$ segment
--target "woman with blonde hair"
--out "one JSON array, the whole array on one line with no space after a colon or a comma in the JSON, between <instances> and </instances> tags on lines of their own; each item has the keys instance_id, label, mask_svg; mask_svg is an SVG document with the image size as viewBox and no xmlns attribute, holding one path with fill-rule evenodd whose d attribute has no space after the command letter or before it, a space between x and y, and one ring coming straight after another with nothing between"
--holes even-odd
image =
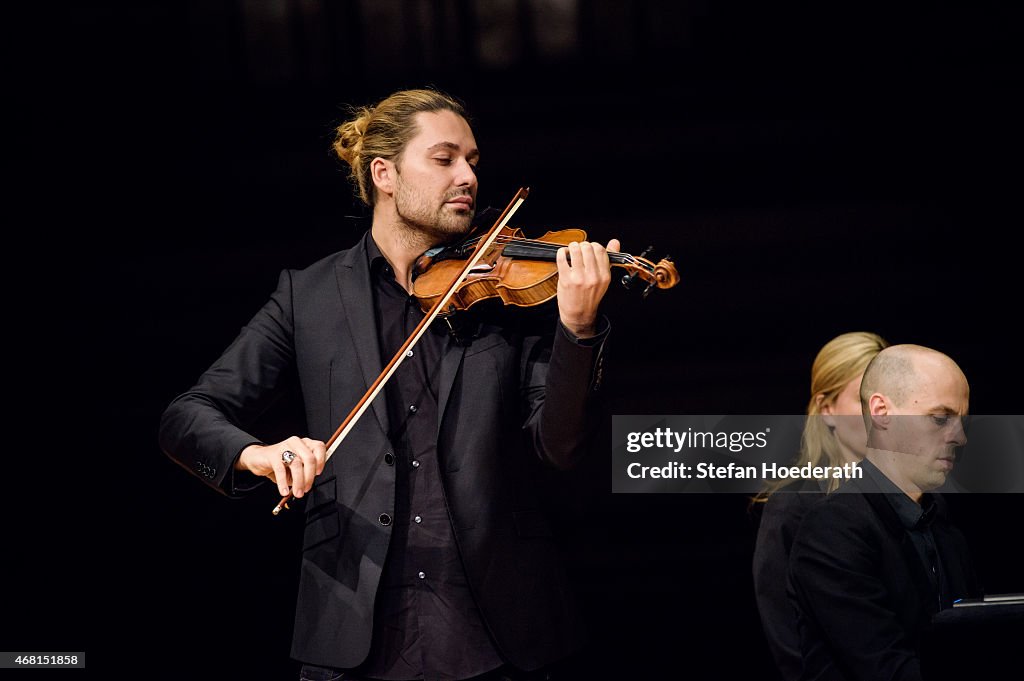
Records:
<instances>
[{"instance_id":1,"label":"woman with blonde hair","mask_svg":"<svg viewBox=\"0 0 1024 681\"><path fill-rule=\"evenodd\" d=\"M866 332L850 332L833 338L820 349L812 365L810 397L797 465L836 466L859 461L865 456L866 433L861 414L859 392L862 375L867 365L888 343L877 334ZM754 550L753 571L755 594L766 638L782 677L787 680L800 678L802 666L796 617L787 595L787 572L790 548L803 517L813 503L836 488L840 479L831 479L828 483L812 481L772 483L754 501L765 504Z\"/></svg>"}]
</instances>

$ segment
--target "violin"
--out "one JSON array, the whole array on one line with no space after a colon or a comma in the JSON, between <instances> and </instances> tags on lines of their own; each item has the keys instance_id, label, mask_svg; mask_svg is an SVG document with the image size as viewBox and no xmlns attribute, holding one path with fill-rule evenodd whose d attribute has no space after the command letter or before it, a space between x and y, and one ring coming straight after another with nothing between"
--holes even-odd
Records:
<instances>
[{"instance_id":1,"label":"violin","mask_svg":"<svg viewBox=\"0 0 1024 681\"><path fill-rule=\"evenodd\" d=\"M504 226L458 285L445 308L438 313L442 317L467 308L483 300L500 298L503 304L523 307L540 305L555 297L557 290L557 272L556 255L559 249L573 243L587 240L585 231L578 229L549 231L537 239L527 239L520 229ZM413 294L419 301L423 312L429 312L440 298L446 294L483 237L477 236L438 251L432 250L421 256L413 266ZM645 257L653 249L649 247L639 256L616 252L608 252L611 265L628 270L620 282L629 289L638 279L647 282L644 297L654 288L669 289L678 284L679 276L673 262L667 256L655 263Z\"/></svg>"}]
</instances>

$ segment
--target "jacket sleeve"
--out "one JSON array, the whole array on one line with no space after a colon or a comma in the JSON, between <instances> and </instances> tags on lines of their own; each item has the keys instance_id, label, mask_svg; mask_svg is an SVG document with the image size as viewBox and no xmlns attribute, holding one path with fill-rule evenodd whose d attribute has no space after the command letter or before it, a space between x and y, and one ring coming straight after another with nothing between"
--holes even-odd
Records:
<instances>
[{"instance_id":1,"label":"jacket sleeve","mask_svg":"<svg viewBox=\"0 0 1024 681\"><path fill-rule=\"evenodd\" d=\"M792 547L790 561L790 578L799 613L802 652L805 658L830 659L840 668L822 678L844 678L853 681L878 681L882 680L921 681L919 658L897 614L889 604L892 597L879 574L877 538L873 540L872 530L855 509L826 501L819 504L805 517ZM808 637L808 628L815 632L816 636Z\"/></svg>"},{"instance_id":2,"label":"jacket sleeve","mask_svg":"<svg viewBox=\"0 0 1024 681\"><path fill-rule=\"evenodd\" d=\"M810 503L799 492L779 491L770 496L766 502L757 535L753 559L753 579L755 595L764 633L780 673L787 680L798 679L802 668L796 612L787 592L787 574L792 543Z\"/></svg>"},{"instance_id":3,"label":"jacket sleeve","mask_svg":"<svg viewBox=\"0 0 1024 681\"><path fill-rule=\"evenodd\" d=\"M605 351L610 330L608 319L602 316L599 321L599 332L594 338L578 339L557 320L554 335L525 335L522 353L520 387L526 415L524 430L533 449L542 461L560 470L570 469L578 463L600 422Z\"/></svg>"},{"instance_id":4,"label":"jacket sleeve","mask_svg":"<svg viewBox=\"0 0 1024 681\"><path fill-rule=\"evenodd\" d=\"M291 274L286 270L280 276L277 289L266 304L242 329L239 335L221 356L199 379L193 387L173 400L162 415L159 431L160 448L173 460L222 493L237 497L256 488L264 479L232 469L243 448L261 441L246 430L283 392L295 370L294 354Z\"/></svg>"}]
</instances>

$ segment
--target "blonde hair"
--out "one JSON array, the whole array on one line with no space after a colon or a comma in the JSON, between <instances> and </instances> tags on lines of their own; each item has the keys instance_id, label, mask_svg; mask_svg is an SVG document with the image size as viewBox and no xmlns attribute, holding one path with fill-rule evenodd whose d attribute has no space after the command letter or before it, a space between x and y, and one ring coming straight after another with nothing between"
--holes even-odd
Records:
<instances>
[{"instance_id":1,"label":"blonde hair","mask_svg":"<svg viewBox=\"0 0 1024 681\"><path fill-rule=\"evenodd\" d=\"M431 89L415 89L396 92L373 106L357 108L352 111L354 117L338 126L332 147L339 158L350 166L350 178L355 186L356 194L365 205L373 207L375 203L375 191L370 172L370 162L377 157L398 162L407 144L417 133L415 118L416 114L425 112L450 111L466 119L464 107L455 99L439 91Z\"/></svg>"},{"instance_id":2,"label":"blonde hair","mask_svg":"<svg viewBox=\"0 0 1024 681\"><path fill-rule=\"evenodd\" d=\"M862 376L867 366L889 343L877 334L866 332L850 332L835 337L820 349L813 363L811 373L810 398L807 408L807 418L801 438L800 451L796 465L827 466L842 465L844 461L835 435L820 416L822 406L835 403L842 390L852 381ZM770 495L789 482L787 479L769 483L753 501L765 501ZM831 478L827 492L832 492L837 488L841 478Z\"/></svg>"}]
</instances>

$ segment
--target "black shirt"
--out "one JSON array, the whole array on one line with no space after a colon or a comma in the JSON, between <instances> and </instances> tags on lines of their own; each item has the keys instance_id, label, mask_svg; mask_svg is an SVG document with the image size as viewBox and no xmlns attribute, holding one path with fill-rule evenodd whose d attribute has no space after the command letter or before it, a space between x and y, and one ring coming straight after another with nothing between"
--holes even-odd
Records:
<instances>
[{"instance_id":1,"label":"black shirt","mask_svg":"<svg viewBox=\"0 0 1024 681\"><path fill-rule=\"evenodd\" d=\"M503 664L474 601L461 559L445 499L436 447L440 417L438 410L438 373L451 338L443 321L435 321L389 381L385 390L396 469L396 501L390 545L376 598L373 636L367 660L356 671L359 675L381 679L409 679L468 678L497 668ZM389 361L424 317L418 302L394 279L394 273L372 239L367 240L374 307L382 360Z\"/></svg>"},{"instance_id":2,"label":"black shirt","mask_svg":"<svg viewBox=\"0 0 1024 681\"><path fill-rule=\"evenodd\" d=\"M931 526L938 512L938 504L934 495L927 493L922 494L920 505L900 489L866 458L861 465L865 472L883 493L910 537L921 560L926 569L932 590L936 596L937 610L952 607L950 593L942 563L939 558Z\"/></svg>"}]
</instances>

